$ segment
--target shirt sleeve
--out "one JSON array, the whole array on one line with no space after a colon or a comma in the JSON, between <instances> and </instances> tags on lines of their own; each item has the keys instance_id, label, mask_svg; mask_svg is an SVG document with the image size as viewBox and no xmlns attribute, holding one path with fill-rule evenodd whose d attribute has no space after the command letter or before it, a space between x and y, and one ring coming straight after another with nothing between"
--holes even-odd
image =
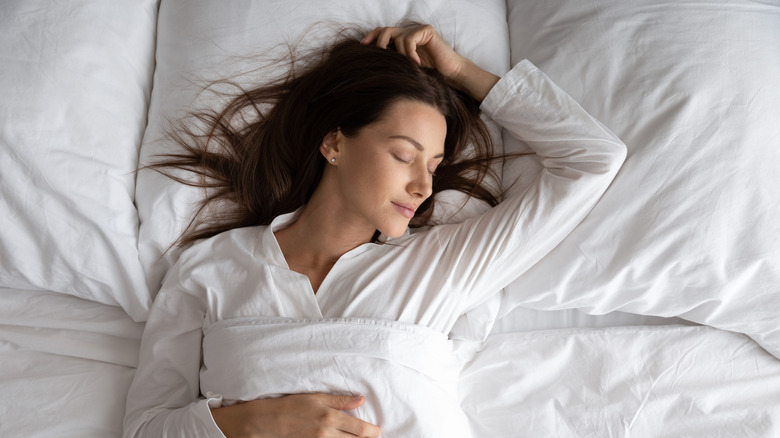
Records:
<instances>
[{"instance_id":1,"label":"shirt sleeve","mask_svg":"<svg viewBox=\"0 0 780 438\"><path fill-rule=\"evenodd\" d=\"M481 105L482 111L502 126L513 136L528 144L537 155L543 167L537 180L484 214L457 225L446 225L434 228L434 237L443 247L441 265L450 272L450 286L467 293L464 311L468 311L507 285L536 263L564 239L586 216L609 186L625 159L626 147L613 133L592 117L572 98L559 88L545 75L527 60L519 63L496 84Z\"/></svg>"},{"instance_id":2,"label":"shirt sleeve","mask_svg":"<svg viewBox=\"0 0 780 438\"><path fill-rule=\"evenodd\" d=\"M201 398L199 380L201 357L202 332L206 306L203 299L182 286L181 260L170 271L152 307L141 342L139 364L128 394L126 412L124 420L124 437L225 437L214 421L210 409L221 406L221 395L208 393L208 398Z\"/></svg>"}]
</instances>

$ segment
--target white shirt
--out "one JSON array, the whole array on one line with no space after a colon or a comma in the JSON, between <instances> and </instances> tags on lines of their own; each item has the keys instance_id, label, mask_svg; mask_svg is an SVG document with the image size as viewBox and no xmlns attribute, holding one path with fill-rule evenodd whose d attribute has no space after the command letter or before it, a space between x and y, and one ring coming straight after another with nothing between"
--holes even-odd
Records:
<instances>
[{"instance_id":1,"label":"white shirt","mask_svg":"<svg viewBox=\"0 0 780 438\"><path fill-rule=\"evenodd\" d=\"M482 104L481 110L534 150L544 167L536 183L482 215L459 224L436 226L427 231L404 235L385 244L366 243L342 255L314 294L307 277L289 269L273 233L295 219L297 212L277 217L271 225L234 229L192 245L169 272L152 308L142 340L139 366L128 396L124 436L223 436L214 423L208 408L221 405L221 395L200 393L203 335L213 323L240 318L263 318L286 317L299 319L360 318L397 321L426 327L446 335L460 315L480 304L527 270L571 232L597 202L620 168L626 154L623 142L594 119L528 61L522 61L494 86Z\"/></svg>"}]
</instances>

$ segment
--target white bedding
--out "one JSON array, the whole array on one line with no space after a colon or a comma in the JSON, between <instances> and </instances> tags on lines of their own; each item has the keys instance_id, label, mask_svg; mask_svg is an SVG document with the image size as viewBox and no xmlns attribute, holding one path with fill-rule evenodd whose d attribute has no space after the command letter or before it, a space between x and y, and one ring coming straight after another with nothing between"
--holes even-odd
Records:
<instances>
[{"instance_id":1,"label":"white bedding","mask_svg":"<svg viewBox=\"0 0 780 438\"><path fill-rule=\"evenodd\" d=\"M747 334L780 359L780 180L776 174L780 151L780 2L729 2L726 6L697 2L649 2L642 0L606 0L602 1L509 1L508 6L512 63L528 58L621 138L628 146L628 157L611 188L581 225L544 259L507 289L506 309L518 304L545 310L577 308L595 315L617 310L646 315L681 317L695 322ZM523 147L507 138L508 151Z\"/></svg>"},{"instance_id":2,"label":"white bedding","mask_svg":"<svg viewBox=\"0 0 780 438\"><path fill-rule=\"evenodd\" d=\"M151 91L157 3L153 0L122 0L109 3L10 0L2 2L0 17L0 203L0 286L36 290L49 290L122 307L137 320L143 320L151 302L137 248L138 216L134 203L134 174Z\"/></svg>"},{"instance_id":3,"label":"white bedding","mask_svg":"<svg viewBox=\"0 0 780 438\"><path fill-rule=\"evenodd\" d=\"M497 335L473 347L479 351L461 374L462 406L471 418L475 437L706 437L710 438L773 437L780 435L780 362L745 336L705 327L665 326L661 327L620 327L604 329L568 329Z\"/></svg>"},{"instance_id":4,"label":"white bedding","mask_svg":"<svg viewBox=\"0 0 780 438\"><path fill-rule=\"evenodd\" d=\"M475 437L565 436L578 437L777 437L780 425L780 363L746 336L706 327L673 325L653 327L574 328L491 335L486 342L432 340L440 352L432 357L440 364L453 359L463 366L457 383L457 399ZM0 310L0 385L5 395L0 401L0 436L52 437L120 437L125 396L133 374L142 325L134 322L118 308L59 294L5 289ZM305 325L297 327L311 333L324 332L332 335L325 344L319 336L318 349L308 349L309 355L301 355L297 344L305 340L300 336L288 338L294 331L270 329L264 342L239 359L250 373L255 364L265 362L263 346L279 354L277 361L295 362L297 367L310 363L319 377L343 378L344 367L331 374L344 343L352 339L324 321L317 326ZM373 343L365 351L367 365L381 366L383 353L396 361L408 360L424 369L433 366L407 347L420 329L390 325L391 336L376 326L365 337L395 337L395 342ZM370 381L372 394L419 402L413 389L399 393L382 381L374 370L351 383L358 392ZM296 374L274 376L274 388L298 384L323 389L323 380L296 381ZM453 416L442 412L408 418L411 423ZM393 402L381 407L390 417L407 415ZM239 400L251 389L240 387L224 396ZM205 391L219 374L205 376ZM430 400L427 391L421 400Z\"/></svg>"},{"instance_id":5,"label":"white bedding","mask_svg":"<svg viewBox=\"0 0 780 438\"><path fill-rule=\"evenodd\" d=\"M442 0L387 2L347 1L313 8L311 0L208 2L173 0L52 2L41 0L4 1L0 22L0 288L0 436L120 437L125 397L136 363L142 322L161 279L177 252L157 260L183 226L196 194L150 172L133 173L139 153L143 161L171 146L159 140L167 120L214 97L198 94L200 82L256 67L262 60L244 57L292 40L318 20L349 21L367 27L392 23L406 16L433 23L457 49L499 75L524 58L529 59L628 144L629 157L610 190L583 223L557 248L495 299L469 313L461 322L463 330L493 330L485 341L450 341L463 367L457 393L475 436L645 436L780 437L780 360L767 353L780 354L780 192L780 180L773 174L780 163L780 9L778 1L711 3L631 0L449 2ZM517 191L535 175L538 165L529 156L506 164L503 185ZM511 152L525 147L509 139L502 144ZM719 328L666 324L691 321Z\"/></svg>"},{"instance_id":6,"label":"white bedding","mask_svg":"<svg viewBox=\"0 0 780 438\"><path fill-rule=\"evenodd\" d=\"M458 378L460 368L451 343L445 335L427 327L388 321L347 318L311 320L239 318L216 322L203 334L204 366L200 374L201 390L205 393L221 393L226 404L302 392L345 393L365 396L366 402L353 413L366 421L382 426L383 438L426 436L469 437L469 420L459 407Z\"/></svg>"},{"instance_id":7,"label":"white bedding","mask_svg":"<svg viewBox=\"0 0 780 438\"><path fill-rule=\"evenodd\" d=\"M120 308L57 293L1 288L0 293L0 390L4 394L0 401L0 437L105 437L120 436L125 404L125 396L134 374L143 325L135 322Z\"/></svg>"},{"instance_id":8,"label":"white bedding","mask_svg":"<svg viewBox=\"0 0 780 438\"><path fill-rule=\"evenodd\" d=\"M776 436L780 429L780 363L747 337L706 327L623 327L604 330L582 329L556 330L491 336L486 342L454 342L426 327L383 321L347 319L309 321L305 320L247 318L216 323L205 334L201 388L204 393L220 392L227 404L296 392L334 392L349 388L350 393L365 395L366 403L355 413L371 423L383 425L383 437L435 436L474 437L563 436L592 437L619 436L690 436L729 437Z\"/></svg>"}]
</instances>

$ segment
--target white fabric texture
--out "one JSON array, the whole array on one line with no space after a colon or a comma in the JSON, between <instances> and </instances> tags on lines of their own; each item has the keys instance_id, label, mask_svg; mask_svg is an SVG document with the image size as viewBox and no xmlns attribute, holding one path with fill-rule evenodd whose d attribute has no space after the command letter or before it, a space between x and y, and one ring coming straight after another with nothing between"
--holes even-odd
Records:
<instances>
[{"instance_id":1,"label":"white fabric texture","mask_svg":"<svg viewBox=\"0 0 780 438\"><path fill-rule=\"evenodd\" d=\"M463 409L468 413L475 437L567 437L590 438L619 437L657 437L772 438L780 434L780 362L746 336L706 327L667 326L663 327L623 327L603 329L571 329L509 334L491 337L486 342L458 346L464 357L469 357L465 350L472 349L478 351L465 365L460 382Z\"/></svg>"},{"instance_id":2,"label":"white fabric texture","mask_svg":"<svg viewBox=\"0 0 780 438\"><path fill-rule=\"evenodd\" d=\"M138 360L138 351L143 325L135 322L119 307L106 305L60 293L0 288L0 386L4 394L0 401L0 436L9 437L107 438L120 437L125 407L124 397L132 380Z\"/></svg>"},{"instance_id":3,"label":"white fabric texture","mask_svg":"<svg viewBox=\"0 0 780 438\"><path fill-rule=\"evenodd\" d=\"M580 226L544 259L507 288L504 313L516 305L548 310L575 308L597 315L616 310L646 315L677 316L696 322L749 335L780 358L780 180L776 175L780 154L780 6L777 2L731 2L724 6L697 2L608 1L556 2L509 1L508 12L513 62L529 58L596 117L611 127L628 146L628 159L609 192ZM522 145L507 138L506 151L522 149ZM509 184L516 169L506 168L503 181ZM523 168L526 178L533 178L532 163Z\"/></svg>"},{"instance_id":4,"label":"white fabric texture","mask_svg":"<svg viewBox=\"0 0 780 438\"><path fill-rule=\"evenodd\" d=\"M283 64L273 68L255 69L287 54L288 44L312 47L332 40L334 31L352 25L369 30L377 26L387 26L406 19L412 19L433 24L443 37L458 51L499 76L509 70L505 1L493 0L480 2L435 0L422 2L410 0L387 3L350 0L312 6L308 1L264 2L242 1L227 7L222 2L193 2L186 0L165 0L160 6L154 86L148 124L141 153L141 163L153 162L153 155L172 152L177 148L164 136L170 122L193 110L221 106L225 101L202 88L210 81L231 78L242 84L260 84L287 66ZM196 202L202 198L202 192L175 182L153 171L141 171L138 176L137 191L138 209L141 220L139 251L149 278L149 289L157 291L165 274L175 262L180 251L166 251L190 221ZM486 207L475 201L454 218L450 217L460 206L456 195L448 200L455 205L442 213L444 222L461 221L464 217L485 211ZM222 91L235 92L235 89L217 88ZM495 132L500 144L500 133Z\"/></svg>"},{"instance_id":5,"label":"white fabric texture","mask_svg":"<svg viewBox=\"0 0 780 438\"><path fill-rule=\"evenodd\" d=\"M222 362L225 349L216 346L227 344L222 331L210 327L226 325L247 328L247 318L261 322L278 317L312 319L348 317L377 319L421 326L444 337L461 314L479 304L540 259L580 222L607 188L623 162L626 146L528 62L520 63L495 85L481 105L486 114L533 147L545 168L536 183L482 215L459 224L440 225L428 231L404 236L384 244L366 243L346 253L333 266L315 295L306 277L289 269L272 232L294 219L296 213L281 215L268 227L248 227L228 231L193 245L170 271L152 309L143 337L138 370L128 397L127 436L135 436L143 428L146 434L161 435L174 424L194 432L202 422L204 401L199 400L203 376L211 393L219 394L244 365L230 360L216 375L200 368L200 360ZM430 401L435 392L422 385L411 385L415 391L386 399L368 401L368 412L378 412L375 418L398 419L391 414L397 396L415 406L413 399ZM419 436L460 413L460 408L443 415L418 416L411 436ZM372 381L371 394L394 394L393 382L376 373L363 377ZM397 424L380 424L387 437L411 435ZM254 355L230 356L254 368ZM316 364L300 363L302 367L318 374ZM308 388L304 379L298 392L309 392L322 387ZM241 392L241 399L251 399L264 395ZM329 383L335 387L344 385L343 377Z\"/></svg>"},{"instance_id":6,"label":"white fabric texture","mask_svg":"<svg viewBox=\"0 0 780 438\"><path fill-rule=\"evenodd\" d=\"M200 375L201 392L219 393L226 404L304 392L361 395L368 401L350 413L370 423L382 425L382 436L387 438L425 436L470 437L469 420L459 406L458 379L461 365L453 353L453 345L446 335L426 327L383 320L345 319L294 320L281 318L236 318L211 324L204 332L204 362Z\"/></svg>"},{"instance_id":7,"label":"white fabric texture","mask_svg":"<svg viewBox=\"0 0 780 438\"><path fill-rule=\"evenodd\" d=\"M121 307L136 319L144 319L151 301L137 251L138 219L134 203L135 169L151 91L157 3L153 0L112 2L90 1L78 2L3 1L0 22L0 196L0 286L34 290L50 290Z\"/></svg>"},{"instance_id":8,"label":"white fabric texture","mask_svg":"<svg viewBox=\"0 0 780 438\"><path fill-rule=\"evenodd\" d=\"M452 349L465 366L458 383L460 398L475 437L530 437L541 436L628 437L657 436L664 437L775 438L780 430L780 363L744 336L704 327L641 327L551 330L495 336L484 342L457 342ZM135 323L118 308L57 293L3 289L0 297L0 385L6 394L0 401L0 412L4 413L0 428L0 436L87 438L121 437L125 403L119 396L126 393L133 375L143 325Z\"/></svg>"}]
</instances>

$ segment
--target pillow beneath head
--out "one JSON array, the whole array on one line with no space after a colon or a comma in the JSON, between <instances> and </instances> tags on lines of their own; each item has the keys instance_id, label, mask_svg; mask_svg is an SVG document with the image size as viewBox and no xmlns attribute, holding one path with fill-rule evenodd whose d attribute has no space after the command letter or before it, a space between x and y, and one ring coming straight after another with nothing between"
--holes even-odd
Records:
<instances>
[{"instance_id":1,"label":"pillow beneath head","mask_svg":"<svg viewBox=\"0 0 780 438\"><path fill-rule=\"evenodd\" d=\"M160 8L156 68L149 122L141 152L141 162L146 165L154 160L154 156L175 151L177 146L164 135L170 124L190 112L210 108L218 108L226 102L203 88L209 81L230 78L242 85L258 83L280 72L284 67L257 69L287 49L290 43L300 42L302 48L322 45L331 39L335 32L345 27L361 27L369 30L375 27L392 25L408 19L432 24L455 49L498 75L508 70L508 52L504 1L493 0L476 6L464 0L452 2L442 0L423 2L408 0L393 3L352 0L330 4L315 2L254 2L248 9L245 5L232 7L221 3L202 3L194 5L184 0L163 1ZM149 275L149 289L157 291L166 272L175 262L181 251L168 249L188 225L203 194L201 190L178 183L152 170L142 170L138 176L136 197L141 221L139 249L141 259ZM485 209L471 205L460 211L458 196L446 194L448 208L443 208L439 221L455 221Z\"/></svg>"},{"instance_id":2,"label":"pillow beneath head","mask_svg":"<svg viewBox=\"0 0 780 438\"><path fill-rule=\"evenodd\" d=\"M596 2L508 2L512 63L528 58L619 136L628 145L628 158L610 189L582 224L558 247L508 288L505 310L520 304L541 309L579 308L595 315L617 310L655 316L678 316L692 321L749 335L780 358L780 180L775 173L780 161L780 6L741 1L716 6L703 3L668 3L656 5L640 0L612 0ZM505 147L508 152L523 146L507 140ZM511 182L512 166L504 169L504 182Z\"/></svg>"},{"instance_id":3,"label":"pillow beneath head","mask_svg":"<svg viewBox=\"0 0 780 438\"><path fill-rule=\"evenodd\" d=\"M21 1L4 2L0 26L0 129L0 286L32 290L48 290L72 295L110 305L120 305L136 320L144 319L151 301L137 252L138 220L133 200L136 165L151 87L157 3L151 0L59 2Z\"/></svg>"}]
</instances>

